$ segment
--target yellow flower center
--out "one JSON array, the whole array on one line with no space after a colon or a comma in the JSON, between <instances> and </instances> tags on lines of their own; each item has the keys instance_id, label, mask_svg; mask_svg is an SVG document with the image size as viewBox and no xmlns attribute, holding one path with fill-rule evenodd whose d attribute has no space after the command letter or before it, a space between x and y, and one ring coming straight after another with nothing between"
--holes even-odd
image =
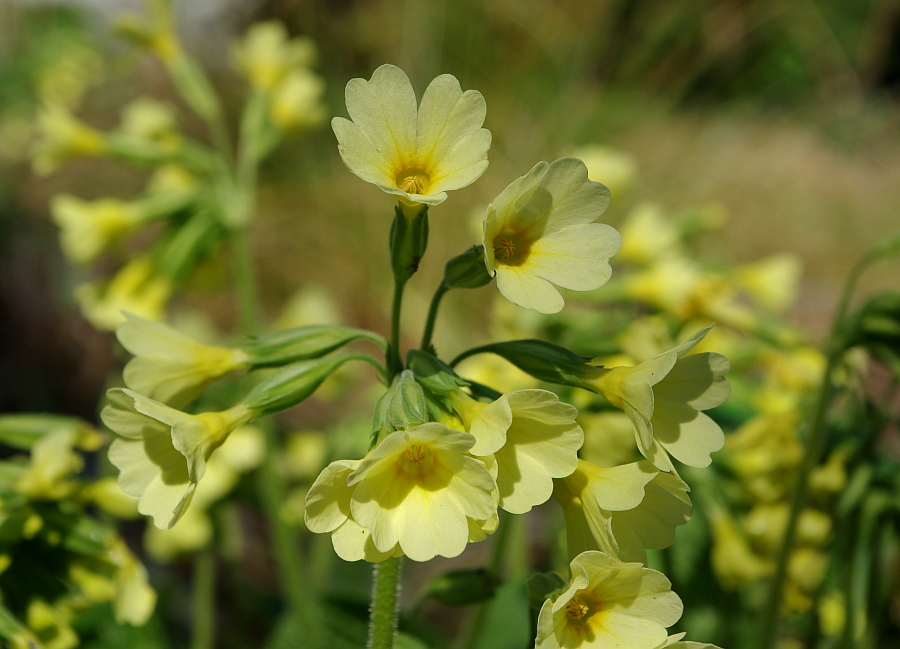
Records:
<instances>
[{"instance_id":1,"label":"yellow flower center","mask_svg":"<svg viewBox=\"0 0 900 649\"><path fill-rule=\"evenodd\" d=\"M398 188L410 194L414 194L421 195L425 193L430 182L430 176L427 172L420 168L412 167L414 168L405 168L395 175L395 181Z\"/></svg>"},{"instance_id":2,"label":"yellow flower center","mask_svg":"<svg viewBox=\"0 0 900 649\"><path fill-rule=\"evenodd\" d=\"M566 604L566 614L570 620L582 620L589 612L589 607L580 597L575 597Z\"/></svg>"},{"instance_id":3,"label":"yellow flower center","mask_svg":"<svg viewBox=\"0 0 900 649\"><path fill-rule=\"evenodd\" d=\"M495 260L505 265L512 266L518 266L522 264L527 260L531 247L531 242L525 232L511 228L505 228L496 236L492 242Z\"/></svg>"},{"instance_id":4,"label":"yellow flower center","mask_svg":"<svg viewBox=\"0 0 900 649\"><path fill-rule=\"evenodd\" d=\"M417 444L412 444L400 455L400 468L407 476L414 477L424 477L430 473L435 461L434 454L428 447Z\"/></svg>"}]
</instances>

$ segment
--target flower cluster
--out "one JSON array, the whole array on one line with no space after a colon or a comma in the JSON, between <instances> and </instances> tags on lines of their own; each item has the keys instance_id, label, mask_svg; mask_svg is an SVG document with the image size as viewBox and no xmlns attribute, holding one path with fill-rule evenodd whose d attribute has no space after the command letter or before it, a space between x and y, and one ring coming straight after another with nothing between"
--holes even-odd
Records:
<instances>
[{"instance_id":1,"label":"flower cluster","mask_svg":"<svg viewBox=\"0 0 900 649\"><path fill-rule=\"evenodd\" d=\"M248 79L250 89L241 120L238 160L235 161L220 101L201 69L179 44L168 3L155 3L149 20L123 20L122 31L138 45L161 60L187 105L207 123L212 147L183 133L174 106L141 96L123 109L119 125L105 132L81 122L64 102L48 101L38 117L40 139L34 152L34 168L40 173L50 173L72 158L88 156L110 157L152 171L142 196L129 200L107 197L87 201L67 193L53 196L49 210L60 231L61 250L76 264L88 265L107 255L117 260L119 269L112 277L86 281L75 291L84 316L97 328L112 330L122 321L124 310L152 320L163 320L166 305L176 289L188 281L193 271L222 248L231 230L245 227L251 217L256 167L290 131L313 128L324 121L323 82L312 70L316 49L309 39L290 39L279 23L260 23L253 26L234 52L238 70ZM135 252L132 241L146 241L151 231L156 238L147 251Z\"/></svg>"}]
</instances>

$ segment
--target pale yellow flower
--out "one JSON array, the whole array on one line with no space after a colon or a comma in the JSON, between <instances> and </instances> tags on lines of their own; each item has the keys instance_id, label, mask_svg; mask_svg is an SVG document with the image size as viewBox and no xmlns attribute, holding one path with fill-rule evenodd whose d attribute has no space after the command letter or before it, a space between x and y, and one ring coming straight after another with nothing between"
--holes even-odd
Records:
<instances>
[{"instance_id":1,"label":"pale yellow flower","mask_svg":"<svg viewBox=\"0 0 900 649\"><path fill-rule=\"evenodd\" d=\"M333 463L323 471L308 493L306 519L308 527L315 532L331 532L336 551L351 560L362 558L379 560L401 552L415 561L426 561L436 556L455 557L463 551L472 534L479 536L495 527L492 521L496 515L496 487L493 477L484 464L468 454L475 441L472 435L432 422L389 434L365 459L358 461L346 460Z\"/></svg>"},{"instance_id":2,"label":"pale yellow flower","mask_svg":"<svg viewBox=\"0 0 900 649\"><path fill-rule=\"evenodd\" d=\"M577 453L584 439L582 430L575 421L577 409L568 404L560 402L558 396L546 390L528 389L505 394L490 404L477 402L459 393L454 403L469 432L476 440L470 452L477 457L492 456L497 468L496 480L499 491L499 506L511 513L521 514L548 500L553 492L553 478L562 478L572 473L578 462Z\"/></svg>"},{"instance_id":3,"label":"pale yellow flower","mask_svg":"<svg viewBox=\"0 0 900 649\"><path fill-rule=\"evenodd\" d=\"M609 260L620 249L621 239L617 231L610 226L595 222L609 205L609 191L606 186L589 180L584 162L573 158L562 158L552 163L540 162L529 172L509 185L487 209L484 226L485 263L491 275L496 276L498 289L509 300L517 305L544 313L556 313L562 309L564 300L555 286L580 291L592 290L602 286L611 276Z\"/></svg>"},{"instance_id":4,"label":"pale yellow flower","mask_svg":"<svg viewBox=\"0 0 900 649\"><path fill-rule=\"evenodd\" d=\"M76 290L75 294L85 318L98 329L113 330L126 319L122 312L129 312L149 320L160 320L172 290L171 282L157 273L152 261L146 257L137 257L124 266L105 286L100 286L92 282L81 285Z\"/></svg>"},{"instance_id":5,"label":"pale yellow flower","mask_svg":"<svg viewBox=\"0 0 900 649\"><path fill-rule=\"evenodd\" d=\"M175 110L172 106L148 97L140 97L123 108L121 120L118 130L126 135L143 140L153 141L170 150L175 150L180 146L181 142Z\"/></svg>"},{"instance_id":6,"label":"pale yellow flower","mask_svg":"<svg viewBox=\"0 0 900 649\"><path fill-rule=\"evenodd\" d=\"M662 573L644 568L640 563L623 563L601 552L592 551L579 554L571 563L571 579L569 588L554 600L546 600L540 611L537 624L536 649L568 649L610 647L621 649L656 649L666 643L668 635L666 629L680 618L683 608L680 598L671 589L671 584Z\"/></svg>"},{"instance_id":7,"label":"pale yellow flower","mask_svg":"<svg viewBox=\"0 0 900 649\"><path fill-rule=\"evenodd\" d=\"M104 424L120 436L109 447L109 460L120 470L119 484L126 493L139 498L138 509L142 514L152 516L157 527L170 528L177 522L189 504L198 483L205 473L207 460L213 451L221 445L230 432L251 418L253 413L241 404L227 411L189 415L126 389L113 389L108 392L109 403L100 414Z\"/></svg>"},{"instance_id":8,"label":"pale yellow flower","mask_svg":"<svg viewBox=\"0 0 900 649\"><path fill-rule=\"evenodd\" d=\"M642 203L632 210L621 225L622 245L620 260L646 265L656 262L678 251L681 238L678 229L671 219L666 217L661 207L654 203Z\"/></svg>"},{"instance_id":9,"label":"pale yellow flower","mask_svg":"<svg viewBox=\"0 0 900 649\"><path fill-rule=\"evenodd\" d=\"M635 427L636 440L641 453L662 470L674 471L670 456L689 466L704 467L711 463L710 454L722 448L725 438L720 427L701 411L718 406L730 395L730 386L724 378L730 367L726 357L716 353L688 354L711 328L707 327L673 349L634 367L617 367L604 371L596 378L587 382L586 386L600 393L613 405L624 410L630 417Z\"/></svg>"},{"instance_id":10,"label":"pale yellow flower","mask_svg":"<svg viewBox=\"0 0 900 649\"><path fill-rule=\"evenodd\" d=\"M323 122L327 114L322 99L325 87L321 78L310 70L302 68L288 73L275 89L272 96L270 108L270 117L273 123L280 128L286 130L311 127Z\"/></svg>"},{"instance_id":11,"label":"pale yellow flower","mask_svg":"<svg viewBox=\"0 0 900 649\"><path fill-rule=\"evenodd\" d=\"M58 601L53 606L40 599L33 599L28 605L25 619L29 628L34 631L41 640L41 649L73 649L79 645L80 641L79 637L71 625L73 614L71 607Z\"/></svg>"},{"instance_id":12,"label":"pale yellow flower","mask_svg":"<svg viewBox=\"0 0 900 649\"><path fill-rule=\"evenodd\" d=\"M780 312L787 308L795 301L802 268L801 262L796 255L788 253L781 253L738 267L736 273L739 284L761 305L773 311Z\"/></svg>"},{"instance_id":13,"label":"pale yellow flower","mask_svg":"<svg viewBox=\"0 0 900 649\"><path fill-rule=\"evenodd\" d=\"M246 366L248 354L238 349L201 344L176 330L163 324L149 321L129 313L125 313L126 320L116 328L117 336L122 345L135 356L124 368L124 379L127 386L139 393L176 408L185 407L214 379Z\"/></svg>"},{"instance_id":14,"label":"pale yellow flower","mask_svg":"<svg viewBox=\"0 0 900 649\"><path fill-rule=\"evenodd\" d=\"M253 86L264 91L271 91L285 76L295 69L312 65L316 57L315 46L311 40L306 38L289 39L285 26L279 21L267 21L254 24L249 28L243 41L235 47L234 54L238 67L247 77Z\"/></svg>"},{"instance_id":15,"label":"pale yellow flower","mask_svg":"<svg viewBox=\"0 0 900 649\"><path fill-rule=\"evenodd\" d=\"M583 160L588 170L588 176L591 180L603 183L608 186L613 196L621 197L631 186L637 173L637 164L635 158L626 152L602 145L590 145L579 149L570 156Z\"/></svg>"},{"instance_id":16,"label":"pale yellow flower","mask_svg":"<svg viewBox=\"0 0 900 649\"><path fill-rule=\"evenodd\" d=\"M52 172L62 163L74 157L100 155L106 150L106 140L104 134L80 121L67 109L60 104L48 103L41 110L37 118L38 129L42 137L36 146L34 158L34 169L39 174L46 174Z\"/></svg>"},{"instance_id":17,"label":"pale yellow flower","mask_svg":"<svg viewBox=\"0 0 900 649\"><path fill-rule=\"evenodd\" d=\"M91 262L121 236L133 230L140 224L142 217L138 209L130 203L116 199L108 198L91 201L86 201L67 194L58 194L51 199L50 208L53 220L60 228L60 242L64 253L74 262L83 264Z\"/></svg>"},{"instance_id":18,"label":"pale yellow flower","mask_svg":"<svg viewBox=\"0 0 900 649\"><path fill-rule=\"evenodd\" d=\"M770 575L774 568L772 561L753 552L746 538L728 513L716 507L709 512L712 525L713 546L711 556L713 568L720 582L726 589L733 590L749 583L755 582Z\"/></svg>"},{"instance_id":19,"label":"pale yellow flower","mask_svg":"<svg viewBox=\"0 0 900 649\"><path fill-rule=\"evenodd\" d=\"M675 538L675 528L689 521L692 511L687 485L674 475L660 472L649 462L643 461L610 468L602 468L580 459L577 469L568 477L556 481L554 495L564 508L569 557L573 557L587 550L599 550L624 561L645 562L645 549L662 549L671 545Z\"/></svg>"},{"instance_id":20,"label":"pale yellow flower","mask_svg":"<svg viewBox=\"0 0 900 649\"><path fill-rule=\"evenodd\" d=\"M475 90L462 91L457 78L447 74L435 78L427 88L418 107L414 90L406 74L394 65L382 65L374 72L370 81L357 78L348 82L346 89L346 106L352 121L338 117L333 118L332 126L338 140L341 157L352 172L408 205L437 205L447 198L447 191L463 188L478 179L488 166L487 153L491 140L490 132L482 127L486 112L484 97Z\"/></svg>"}]
</instances>

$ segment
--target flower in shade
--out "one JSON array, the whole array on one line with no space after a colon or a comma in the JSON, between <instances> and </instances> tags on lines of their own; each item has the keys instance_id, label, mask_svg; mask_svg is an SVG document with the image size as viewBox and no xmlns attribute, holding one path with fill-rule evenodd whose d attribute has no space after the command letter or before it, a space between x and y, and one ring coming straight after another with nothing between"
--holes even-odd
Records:
<instances>
[{"instance_id":1,"label":"flower in shade","mask_svg":"<svg viewBox=\"0 0 900 649\"><path fill-rule=\"evenodd\" d=\"M710 454L722 448L725 438L719 425L701 411L721 405L730 394L730 386L725 378L730 366L724 355L711 352L687 355L710 330L711 326L698 332L680 345L634 367L616 367L603 371L595 378L586 381L585 386L601 394L613 405L624 410L635 426L636 439L640 452L661 470L674 471L670 456L689 466L706 467L711 463Z\"/></svg>"},{"instance_id":2,"label":"flower in shade","mask_svg":"<svg viewBox=\"0 0 900 649\"><path fill-rule=\"evenodd\" d=\"M135 228L141 221L141 215L134 206L124 201L108 198L95 201L85 201L67 194L60 194L52 198L50 207L53 219L60 229L60 240L63 251L72 260L78 263L87 263L92 261L117 239Z\"/></svg>"},{"instance_id":3,"label":"flower in shade","mask_svg":"<svg viewBox=\"0 0 900 649\"><path fill-rule=\"evenodd\" d=\"M546 390L526 389L506 394L489 404L477 402L458 392L454 405L476 441L470 452L477 457L492 457L491 462L496 464L500 507L511 513L522 514L549 499L553 490L553 479L567 476L574 470L578 462L577 453L584 440L583 430L575 421L578 413L575 407L559 401L558 396Z\"/></svg>"},{"instance_id":4,"label":"flower in shade","mask_svg":"<svg viewBox=\"0 0 900 649\"><path fill-rule=\"evenodd\" d=\"M135 356L125 367L124 378L126 385L139 393L176 408L187 406L212 380L245 366L248 356L243 350L201 344L170 327L126 313L126 321L117 327L117 337L124 347Z\"/></svg>"},{"instance_id":5,"label":"flower in shade","mask_svg":"<svg viewBox=\"0 0 900 649\"><path fill-rule=\"evenodd\" d=\"M565 514L567 541L569 556L573 557L587 550L598 550L624 561L645 562L647 549L662 549L671 545L675 538L675 529L690 519L692 508L687 485L676 476L659 472L648 460L609 468L602 468L580 459L578 467L569 477L555 481L554 497L561 503Z\"/></svg>"},{"instance_id":6,"label":"flower in shade","mask_svg":"<svg viewBox=\"0 0 900 649\"><path fill-rule=\"evenodd\" d=\"M207 459L234 429L250 420L254 414L243 403L224 411L189 415L127 389L113 389L107 394L109 403L100 414L104 424L119 436L109 447L109 459L119 470L119 484L126 493L139 498L138 509L141 514L152 516L157 528L171 528L183 514L190 502L197 484L205 473Z\"/></svg>"},{"instance_id":7,"label":"flower in shade","mask_svg":"<svg viewBox=\"0 0 900 649\"><path fill-rule=\"evenodd\" d=\"M373 74L371 80L353 79L348 82L345 93L347 109L351 119L334 117L332 126L338 140L341 157L352 172L408 205L437 205L447 198L446 192L467 186L479 178L488 166L487 153L491 140L491 133L482 127L486 112L484 97L475 90L462 91L457 78L447 74L436 77L427 88L418 107L414 90L406 74L394 65L381 65Z\"/></svg>"},{"instance_id":8,"label":"flower in shade","mask_svg":"<svg viewBox=\"0 0 900 649\"><path fill-rule=\"evenodd\" d=\"M659 572L645 568L640 563L623 563L601 552L589 551L578 555L571 563L571 580L568 589L554 600L546 600L540 611L537 626L536 649L570 649L598 647L614 647L618 649L657 649L666 643L668 636L666 629L680 618L683 608L680 598L672 591L670 582Z\"/></svg>"},{"instance_id":9,"label":"flower in shade","mask_svg":"<svg viewBox=\"0 0 900 649\"><path fill-rule=\"evenodd\" d=\"M517 305L544 313L556 313L562 309L564 300L555 286L582 291L595 289L603 285L611 275L609 260L620 248L621 238L613 227L595 222L609 205L610 192L605 185L589 180L584 162L573 158L562 158L552 163L540 162L526 174L509 185L488 208L484 224L485 261L489 272L497 277L498 288L506 298Z\"/></svg>"}]
</instances>

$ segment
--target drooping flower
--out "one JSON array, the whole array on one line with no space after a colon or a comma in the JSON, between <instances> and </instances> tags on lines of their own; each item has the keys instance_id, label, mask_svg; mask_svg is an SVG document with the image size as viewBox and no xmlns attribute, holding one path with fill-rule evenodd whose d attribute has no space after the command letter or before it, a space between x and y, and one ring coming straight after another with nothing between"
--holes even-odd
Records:
<instances>
[{"instance_id":1,"label":"drooping flower","mask_svg":"<svg viewBox=\"0 0 900 649\"><path fill-rule=\"evenodd\" d=\"M316 47L309 38L289 39L285 26L279 21L265 21L251 26L242 42L235 48L234 55L238 67L247 77L254 87L265 92L271 92L287 74L294 70L311 66L316 58Z\"/></svg>"},{"instance_id":2,"label":"drooping flower","mask_svg":"<svg viewBox=\"0 0 900 649\"><path fill-rule=\"evenodd\" d=\"M139 393L175 408L181 408L189 403L214 379L245 366L248 356L243 350L202 344L166 325L149 321L126 312L126 321L117 327L117 336L124 348L136 356L125 366L124 379L127 386Z\"/></svg>"},{"instance_id":3,"label":"drooping flower","mask_svg":"<svg viewBox=\"0 0 900 649\"><path fill-rule=\"evenodd\" d=\"M51 213L54 221L60 228L60 240L62 249L72 261L83 264L91 262L119 237L134 229L141 221L141 215L134 206L124 201L108 198L95 201L85 201L67 194L59 194L51 200Z\"/></svg>"},{"instance_id":4,"label":"drooping flower","mask_svg":"<svg viewBox=\"0 0 900 649\"><path fill-rule=\"evenodd\" d=\"M500 506L511 513L521 514L548 500L553 492L553 479L568 476L578 464L577 453L584 440L583 430L575 421L578 413L576 407L561 402L555 394L546 390L526 389L506 394L489 404L480 403L459 394L454 404L476 441L470 452L479 457L492 456L497 468L496 482L499 490Z\"/></svg>"},{"instance_id":5,"label":"drooping flower","mask_svg":"<svg viewBox=\"0 0 900 649\"><path fill-rule=\"evenodd\" d=\"M724 441L722 430L711 418L700 412L720 405L730 395L730 387L724 375L730 370L728 360L720 354L711 352L688 355L712 327L708 327L693 335L685 342L671 350L633 367L615 367L600 373L596 378L586 381L585 386L601 394L613 405L624 410L634 424L637 444L641 453L661 470L674 471L670 456L689 466L706 467L712 462L709 454L722 448Z\"/></svg>"},{"instance_id":6,"label":"drooping flower","mask_svg":"<svg viewBox=\"0 0 900 649\"><path fill-rule=\"evenodd\" d=\"M476 90L462 91L458 80L450 74L440 75L431 82L417 107L415 93L406 74L394 65L381 65L373 74L371 80L357 78L349 81L346 88L346 104L351 120L335 116L332 126L338 140L340 155L351 172L389 194L396 195L406 205L437 205L447 198L446 192L467 186L479 178L488 166L487 153L491 140L491 133L482 127L486 112L484 97Z\"/></svg>"},{"instance_id":7,"label":"drooping flower","mask_svg":"<svg viewBox=\"0 0 900 649\"><path fill-rule=\"evenodd\" d=\"M142 514L152 516L158 528L171 528L184 512L190 502L197 484L205 473L207 459L234 429L250 420L254 414L243 403L224 411L189 415L127 389L113 389L108 392L109 403L100 414L104 424L119 436L109 447L109 460L120 470L119 484L126 493L139 498L138 509Z\"/></svg>"},{"instance_id":8,"label":"drooping flower","mask_svg":"<svg viewBox=\"0 0 900 649\"><path fill-rule=\"evenodd\" d=\"M675 540L675 529L689 520L692 510L687 485L676 476L659 472L648 460L609 468L602 468L580 459L578 467L569 477L555 481L554 496L562 506L565 514L567 541L569 556L573 557L587 550L598 550L624 561L646 562L645 550L666 548Z\"/></svg>"},{"instance_id":9,"label":"drooping flower","mask_svg":"<svg viewBox=\"0 0 900 649\"><path fill-rule=\"evenodd\" d=\"M562 158L552 163L540 162L525 175L509 185L488 208L484 224L484 246L486 266L491 274L496 276L498 288L507 299L520 306L544 313L556 313L562 309L564 300L554 285L573 290L586 291L601 287L611 276L609 260L621 247L621 236L610 226L594 222L602 215L609 203L609 190L605 185L589 180L584 162L573 158Z\"/></svg>"},{"instance_id":10,"label":"drooping flower","mask_svg":"<svg viewBox=\"0 0 900 649\"><path fill-rule=\"evenodd\" d=\"M666 629L680 618L683 607L680 599L671 589L671 584L662 573L642 567L641 563L623 563L601 552L590 551L579 554L571 563L571 579L569 588L555 600L546 600L540 611L537 626L536 649L573 649L597 647L615 647L619 649L657 649L666 643L668 636Z\"/></svg>"},{"instance_id":11,"label":"drooping flower","mask_svg":"<svg viewBox=\"0 0 900 649\"><path fill-rule=\"evenodd\" d=\"M64 162L74 157L101 155L106 149L106 139L103 133L81 122L66 108L60 104L48 103L42 109L37 118L41 138L36 147L34 158L34 168L37 173L43 175L51 173Z\"/></svg>"}]
</instances>

